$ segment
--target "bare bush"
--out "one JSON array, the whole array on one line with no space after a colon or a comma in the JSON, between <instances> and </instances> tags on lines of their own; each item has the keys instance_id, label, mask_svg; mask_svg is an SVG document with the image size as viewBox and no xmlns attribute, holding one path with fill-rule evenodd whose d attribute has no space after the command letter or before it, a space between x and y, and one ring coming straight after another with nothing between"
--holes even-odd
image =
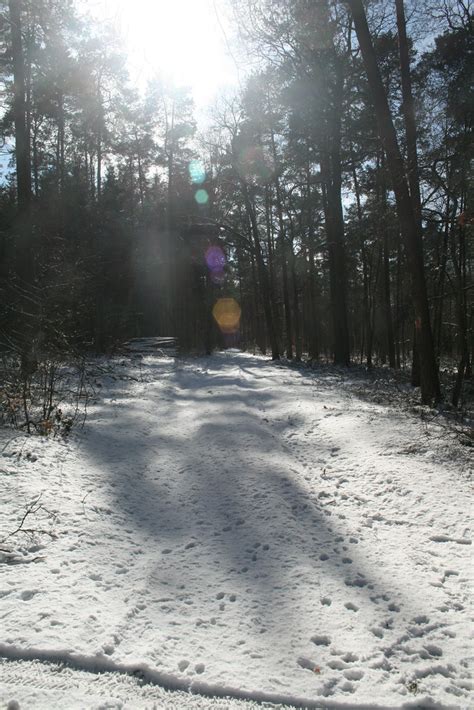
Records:
<instances>
[{"instance_id":1,"label":"bare bush","mask_svg":"<svg viewBox=\"0 0 474 710\"><path fill-rule=\"evenodd\" d=\"M58 433L67 434L75 423L85 419L90 391L87 383L85 362L84 358L67 352L62 354L46 353L38 353L34 368L26 370L22 367L20 358L11 352L5 352L0 358L0 423L9 426L45 436Z\"/></svg>"}]
</instances>

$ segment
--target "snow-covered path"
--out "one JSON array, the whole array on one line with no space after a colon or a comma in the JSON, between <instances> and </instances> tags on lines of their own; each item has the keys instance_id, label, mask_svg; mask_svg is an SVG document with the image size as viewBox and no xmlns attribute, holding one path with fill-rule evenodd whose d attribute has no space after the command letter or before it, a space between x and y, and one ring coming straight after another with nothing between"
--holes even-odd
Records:
<instances>
[{"instance_id":1,"label":"snow-covered path","mask_svg":"<svg viewBox=\"0 0 474 710\"><path fill-rule=\"evenodd\" d=\"M115 375L103 378L100 400L91 408L84 431L67 442L28 440L21 452L10 445L2 457L0 538L14 528L23 506L40 492L45 510L57 513L52 541L44 534L21 564L0 564L0 657L13 659L0 664L0 702L15 698L28 707L44 707L32 680L22 686L6 668L22 658L67 662L80 670L141 670L142 678L171 689L190 688L198 692L327 708L469 707L469 571L472 558L467 477L432 445L418 418L353 397L333 378L275 365L253 356L227 353L207 358L183 361L146 356L140 364L116 363ZM130 703L126 695L123 707L152 707L150 697ZM69 701L57 707L83 707L65 682Z\"/></svg>"}]
</instances>

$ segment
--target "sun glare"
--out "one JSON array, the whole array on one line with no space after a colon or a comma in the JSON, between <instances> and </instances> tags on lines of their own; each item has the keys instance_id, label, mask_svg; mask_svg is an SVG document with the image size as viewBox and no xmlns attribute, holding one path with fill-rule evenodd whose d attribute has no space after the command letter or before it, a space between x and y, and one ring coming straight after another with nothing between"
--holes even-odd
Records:
<instances>
[{"instance_id":1,"label":"sun glare","mask_svg":"<svg viewBox=\"0 0 474 710\"><path fill-rule=\"evenodd\" d=\"M227 24L226 5L222 0L104 0L99 6L99 13L115 21L126 44L132 80L141 85L153 75L158 74L178 85L190 87L198 109L211 102L219 88L236 83L236 68L227 50L225 33Z\"/></svg>"}]
</instances>

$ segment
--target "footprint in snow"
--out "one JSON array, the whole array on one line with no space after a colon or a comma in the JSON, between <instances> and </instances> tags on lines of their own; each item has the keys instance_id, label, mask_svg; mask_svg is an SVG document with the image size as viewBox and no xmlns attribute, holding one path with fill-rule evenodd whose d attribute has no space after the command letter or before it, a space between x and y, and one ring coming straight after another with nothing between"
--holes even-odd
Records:
<instances>
[{"instance_id":1,"label":"footprint in snow","mask_svg":"<svg viewBox=\"0 0 474 710\"><path fill-rule=\"evenodd\" d=\"M317 667L317 664L309 659L305 657L299 657L297 660L298 665L302 668L314 672L318 672L316 671Z\"/></svg>"},{"instance_id":2,"label":"footprint in snow","mask_svg":"<svg viewBox=\"0 0 474 710\"><path fill-rule=\"evenodd\" d=\"M426 660L435 657L440 657L444 654L441 648L433 644L424 644L424 650L419 652L420 657Z\"/></svg>"},{"instance_id":3,"label":"footprint in snow","mask_svg":"<svg viewBox=\"0 0 474 710\"><path fill-rule=\"evenodd\" d=\"M372 627L370 630L373 634L375 636L378 638L382 639L384 635L383 630L378 627Z\"/></svg>"},{"instance_id":4,"label":"footprint in snow","mask_svg":"<svg viewBox=\"0 0 474 710\"><path fill-rule=\"evenodd\" d=\"M23 601L28 601L32 599L38 592L38 590L26 590L22 592L21 592L20 596Z\"/></svg>"},{"instance_id":5,"label":"footprint in snow","mask_svg":"<svg viewBox=\"0 0 474 710\"><path fill-rule=\"evenodd\" d=\"M311 641L315 644L321 646L329 646L331 642L331 638L329 636L325 635L313 635L315 636L311 637Z\"/></svg>"},{"instance_id":6,"label":"footprint in snow","mask_svg":"<svg viewBox=\"0 0 474 710\"><path fill-rule=\"evenodd\" d=\"M359 669L348 669L343 672L346 679L351 680L355 680L357 681L362 679L364 675L363 671Z\"/></svg>"},{"instance_id":7,"label":"footprint in snow","mask_svg":"<svg viewBox=\"0 0 474 710\"><path fill-rule=\"evenodd\" d=\"M351 683L347 681L340 686L341 691L348 692L352 693L355 692L355 689L352 683Z\"/></svg>"},{"instance_id":8,"label":"footprint in snow","mask_svg":"<svg viewBox=\"0 0 474 710\"><path fill-rule=\"evenodd\" d=\"M368 582L367 581L363 576L360 575L355 578L351 579L346 579L345 581L345 585L349 587L357 587L361 588L365 586L367 586Z\"/></svg>"},{"instance_id":9,"label":"footprint in snow","mask_svg":"<svg viewBox=\"0 0 474 710\"><path fill-rule=\"evenodd\" d=\"M342 656L342 660L346 662L347 663L351 663L355 662L359 660L359 656L358 655L351 652L347 652Z\"/></svg>"},{"instance_id":10,"label":"footprint in snow","mask_svg":"<svg viewBox=\"0 0 474 710\"><path fill-rule=\"evenodd\" d=\"M359 607L355 604L351 602L348 602L344 604L345 608L354 612L357 612L359 609Z\"/></svg>"},{"instance_id":11,"label":"footprint in snow","mask_svg":"<svg viewBox=\"0 0 474 710\"><path fill-rule=\"evenodd\" d=\"M346 663L341 660L336 659L329 661L326 665L333 670L344 670L346 667Z\"/></svg>"}]
</instances>

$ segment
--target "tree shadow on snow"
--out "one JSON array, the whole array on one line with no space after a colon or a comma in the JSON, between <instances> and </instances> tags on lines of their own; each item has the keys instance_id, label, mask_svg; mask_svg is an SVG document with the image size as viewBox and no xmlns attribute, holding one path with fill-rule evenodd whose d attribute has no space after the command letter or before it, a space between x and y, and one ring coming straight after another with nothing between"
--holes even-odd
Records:
<instances>
[{"instance_id":1,"label":"tree shadow on snow","mask_svg":"<svg viewBox=\"0 0 474 710\"><path fill-rule=\"evenodd\" d=\"M270 388L258 389L245 376L253 377L262 369L262 361L246 359L242 377L227 371L233 359L222 358L222 364L213 358L211 371L206 373L206 361L198 360L200 371L185 361L167 381L174 392L172 401L164 401L157 392L156 414L144 413L140 400L124 401L118 417L116 408L98 408L89 420L89 430L83 441L87 454L102 471L114 507L156 553L156 566L145 583L150 585L159 580L171 594L178 594L185 567L190 579L189 587L197 595L219 594L222 588L251 599L254 616L246 621L250 633L266 633L266 643L271 646L281 634L281 624L300 623L302 611L298 601L298 588L303 582L314 586L314 604L320 608L324 578L330 578L360 596L389 598L391 590L382 588L380 580L373 579L364 561L351 546L349 564L343 521L336 521L318 499L318 491L305 486L303 467L266 425L260 413L263 408L271 410L274 397ZM188 432L180 423L179 411L194 412L199 424ZM321 455L328 454L321 444Z\"/></svg>"}]
</instances>

